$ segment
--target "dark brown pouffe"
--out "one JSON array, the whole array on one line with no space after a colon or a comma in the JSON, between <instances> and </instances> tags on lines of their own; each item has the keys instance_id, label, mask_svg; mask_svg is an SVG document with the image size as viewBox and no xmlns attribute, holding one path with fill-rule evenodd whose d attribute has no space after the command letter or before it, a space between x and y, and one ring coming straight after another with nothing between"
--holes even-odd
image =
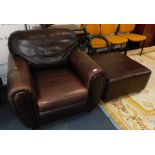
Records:
<instances>
[{"instance_id":1,"label":"dark brown pouffe","mask_svg":"<svg viewBox=\"0 0 155 155\"><path fill-rule=\"evenodd\" d=\"M150 70L144 66L135 61L130 58L119 53L110 53L106 54L97 54L91 57L95 60L95 61L106 73L106 84L102 97L104 101L108 101L115 98L121 97L121 96L136 92L139 92L144 89L148 81L151 74L151 70Z\"/></svg>"}]
</instances>

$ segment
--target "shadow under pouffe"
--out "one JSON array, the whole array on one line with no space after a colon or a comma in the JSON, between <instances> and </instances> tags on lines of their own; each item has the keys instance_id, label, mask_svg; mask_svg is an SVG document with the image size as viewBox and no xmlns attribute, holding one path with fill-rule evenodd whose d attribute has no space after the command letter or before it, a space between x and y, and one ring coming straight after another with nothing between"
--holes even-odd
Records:
<instances>
[{"instance_id":1,"label":"shadow under pouffe","mask_svg":"<svg viewBox=\"0 0 155 155\"><path fill-rule=\"evenodd\" d=\"M116 98L135 92L139 92L144 89L148 81L151 74L151 70L150 70L144 66L133 60L128 57L123 55L119 53L110 53L106 54L97 54L92 56L92 57L95 61L106 73L106 84L102 97L103 101L108 101L112 99Z\"/></svg>"}]
</instances>

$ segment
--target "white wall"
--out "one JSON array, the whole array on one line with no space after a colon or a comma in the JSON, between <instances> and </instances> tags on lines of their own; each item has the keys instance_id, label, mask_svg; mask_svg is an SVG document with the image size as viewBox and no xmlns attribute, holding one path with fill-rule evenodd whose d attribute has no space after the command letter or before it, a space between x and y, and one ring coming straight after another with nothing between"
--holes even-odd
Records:
<instances>
[{"instance_id":1,"label":"white wall","mask_svg":"<svg viewBox=\"0 0 155 155\"><path fill-rule=\"evenodd\" d=\"M10 34L11 33L17 30L23 30L25 29L24 25L20 24L0 24L0 77L2 78L3 84L5 84L6 86L7 80L7 68L8 56L8 52L9 54L7 43L8 45L8 38Z\"/></svg>"}]
</instances>

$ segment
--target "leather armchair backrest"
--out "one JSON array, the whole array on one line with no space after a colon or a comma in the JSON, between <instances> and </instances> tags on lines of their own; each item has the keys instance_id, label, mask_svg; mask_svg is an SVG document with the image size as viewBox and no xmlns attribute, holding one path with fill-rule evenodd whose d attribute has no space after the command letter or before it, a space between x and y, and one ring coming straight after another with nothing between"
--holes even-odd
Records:
<instances>
[{"instance_id":1,"label":"leather armchair backrest","mask_svg":"<svg viewBox=\"0 0 155 155\"><path fill-rule=\"evenodd\" d=\"M17 55L22 57L26 59L31 66L31 67L35 69L39 69L51 67L56 67L61 66L67 63L68 62L68 58L71 53L77 46L77 38L73 31L66 29L58 28L60 29L56 28L55 29L41 30L20 31L15 32L10 35L8 44L10 52L14 55Z\"/></svg>"}]
</instances>

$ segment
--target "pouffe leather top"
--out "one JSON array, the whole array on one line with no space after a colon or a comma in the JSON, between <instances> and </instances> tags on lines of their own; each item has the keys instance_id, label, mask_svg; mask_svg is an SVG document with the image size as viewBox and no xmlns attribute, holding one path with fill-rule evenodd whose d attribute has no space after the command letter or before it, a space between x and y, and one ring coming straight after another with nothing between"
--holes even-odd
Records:
<instances>
[{"instance_id":1,"label":"pouffe leather top","mask_svg":"<svg viewBox=\"0 0 155 155\"><path fill-rule=\"evenodd\" d=\"M92 57L100 67L102 67L108 76L109 79L112 80L118 80L133 76L134 74L134 76L142 74L146 74L152 72L149 69L135 61L126 56L123 55L119 53L111 53L109 54L99 54L95 55Z\"/></svg>"}]
</instances>

